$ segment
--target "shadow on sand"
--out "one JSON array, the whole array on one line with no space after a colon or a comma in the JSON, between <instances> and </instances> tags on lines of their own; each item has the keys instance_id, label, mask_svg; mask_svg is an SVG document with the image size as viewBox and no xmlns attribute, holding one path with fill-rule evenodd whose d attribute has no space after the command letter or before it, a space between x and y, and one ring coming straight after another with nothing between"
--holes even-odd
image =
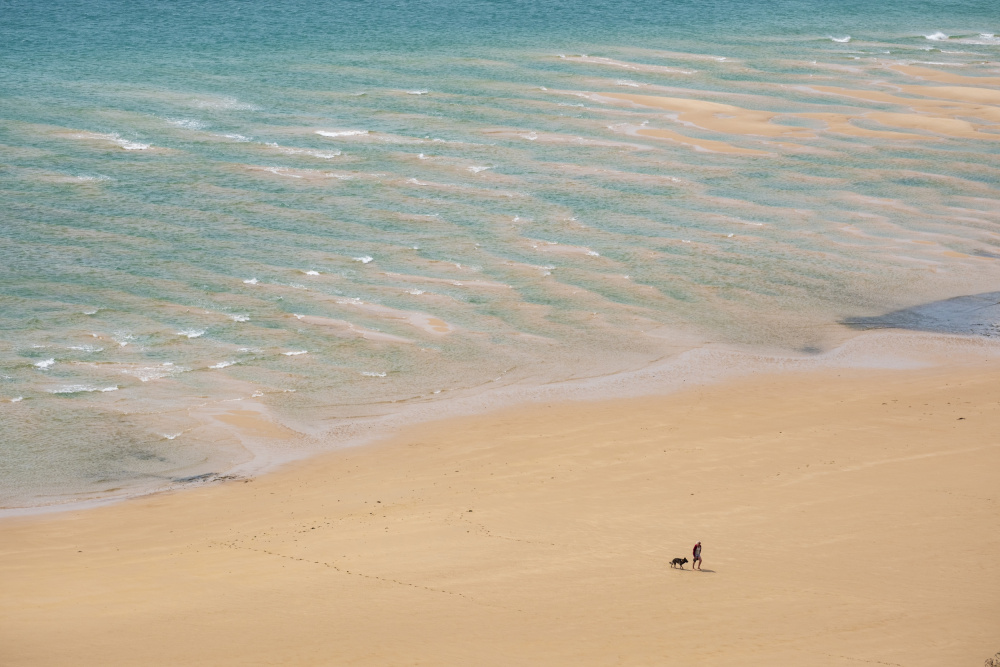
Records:
<instances>
[{"instance_id":1,"label":"shadow on sand","mask_svg":"<svg viewBox=\"0 0 1000 667\"><path fill-rule=\"evenodd\" d=\"M855 329L864 330L892 328L919 331L1000 338L1000 291L962 296L920 305L872 317L846 318L840 322Z\"/></svg>"}]
</instances>

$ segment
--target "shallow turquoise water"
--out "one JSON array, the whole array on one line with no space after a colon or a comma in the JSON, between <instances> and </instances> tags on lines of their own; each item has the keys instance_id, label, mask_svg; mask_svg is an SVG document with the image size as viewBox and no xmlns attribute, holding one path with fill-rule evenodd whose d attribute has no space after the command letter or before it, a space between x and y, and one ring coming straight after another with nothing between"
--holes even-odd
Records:
<instances>
[{"instance_id":1,"label":"shallow turquoise water","mask_svg":"<svg viewBox=\"0 0 1000 667\"><path fill-rule=\"evenodd\" d=\"M201 411L234 399L253 400L286 422L318 434L336 420L498 385L537 384L637 368L694 344L722 343L793 352L825 350L843 338L842 318L868 316L938 298L997 289L1000 236L997 196L1000 119L981 109L958 113L939 106L957 101L932 87L955 86L891 68L903 64L984 80L962 82L965 89L1000 91L998 21L992 3L640 2L438 2L346 2L0 3L0 392L0 505L13 506L124 492L244 461L246 444L206 429ZM673 110L607 96L625 94L730 104L713 119L739 118L747 109L774 112L770 125L804 131L778 136L712 129ZM887 113L972 123L978 136L886 125ZM850 115L852 127L901 136L843 134L812 113ZM867 100L817 87L895 95L893 102ZM940 104L911 111L899 98ZM641 134L650 129L677 132L673 139Z\"/></svg>"}]
</instances>

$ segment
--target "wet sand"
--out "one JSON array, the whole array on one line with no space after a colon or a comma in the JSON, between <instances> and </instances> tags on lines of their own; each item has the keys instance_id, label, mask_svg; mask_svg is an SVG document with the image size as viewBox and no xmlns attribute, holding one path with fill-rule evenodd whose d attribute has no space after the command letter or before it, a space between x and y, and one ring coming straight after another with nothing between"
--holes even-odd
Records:
<instances>
[{"instance_id":1,"label":"wet sand","mask_svg":"<svg viewBox=\"0 0 1000 667\"><path fill-rule=\"evenodd\" d=\"M238 480L83 511L0 520L0 662L5 665L483 665L544 664L853 665L861 663L918 666L977 664L996 652L1000 614L1000 499L995 478L1000 467L1000 362L985 359L919 370L834 370L759 376L663 397L536 405L419 425L383 443L331 453L256 479ZM704 543L704 572L669 568L670 558L687 556L698 539ZM260 416L233 413L242 426L271 432Z\"/></svg>"}]
</instances>

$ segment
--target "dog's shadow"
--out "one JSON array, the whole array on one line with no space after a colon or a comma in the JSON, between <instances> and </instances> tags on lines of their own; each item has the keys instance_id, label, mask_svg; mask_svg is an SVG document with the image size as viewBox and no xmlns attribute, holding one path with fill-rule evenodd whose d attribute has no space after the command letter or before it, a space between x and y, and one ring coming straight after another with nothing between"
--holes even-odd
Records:
<instances>
[{"instance_id":1,"label":"dog's shadow","mask_svg":"<svg viewBox=\"0 0 1000 667\"><path fill-rule=\"evenodd\" d=\"M702 569L698 570L692 569L684 569L680 571L689 572L693 572L716 573L716 571L715 570L707 569ZM678 568L670 568L673 569L680 569Z\"/></svg>"}]
</instances>

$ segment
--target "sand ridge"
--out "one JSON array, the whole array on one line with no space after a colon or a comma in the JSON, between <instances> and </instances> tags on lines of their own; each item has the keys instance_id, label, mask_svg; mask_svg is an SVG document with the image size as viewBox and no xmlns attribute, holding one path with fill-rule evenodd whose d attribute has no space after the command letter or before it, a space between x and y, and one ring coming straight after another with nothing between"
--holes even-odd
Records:
<instances>
[{"instance_id":1,"label":"sand ridge","mask_svg":"<svg viewBox=\"0 0 1000 667\"><path fill-rule=\"evenodd\" d=\"M571 93L602 104L628 104L667 111L675 115L678 123L712 132L753 137L802 139L815 138L815 130L776 123L777 118L800 118L817 120L825 125L825 131L859 137L900 140L937 140L936 134L948 137L1000 140L997 125L1000 121L1000 91L984 87L993 83L993 79L942 74L938 77L924 76L935 82L966 84L970 85L897 85L894 89L911 97L875 90L860 90L810 84L805 90L822 95L836 95L872 103L908 108L911 112L894 110L864 109L851 113L827 112L779 112L753 109L690 97L662 96L609 92L577 92ZM664 139L693 147L697 150L750 155L764 155L765 151L739 147L725 142L689 137L677 131L643 126L626 131L631 135ZM895 130L878 130L856 126L857 120L867 120ZM892 68L911 75L927 74L922 68ZM690 95L703 95L702 91L691 90ZM916 130L927 134L916 134L900 130ZM789 144L775 144L789 149Z\"/></svg>"},{"instance_id":2,"label":"sand ridge","mask_svg":"<svg viewBox=\"0 0 1000 667\"><path fill-rule=\"evenodd\" d=\"M649 136L664 139L691 146L703 151L749 155L767 155L767 152L735 146L724 142L713 140L694 138L671 130L647 128L635 129L635 134L642 136Z\"/></svg>"},{"instance_id":3,"label":"sand ridge","mask_svg":"<svg viewBox=\"0 0 1000 667\"><path fill-rule=\"evenodd\" d=\"M722 103L684 98L616 93L593 94L594 99L606 98L615 101L626 101L637 105L675 112L680 122L689 123L703 129L726 133L772 137L807 137L814 136L813 132L805 128L776 125L770 121L783 113L753 110Z\"/></svg>"},{"instance_id":4,"label":"sand ridge","mask_svg":"<svg viewBox=\"0 0 1000 667\"><path fill-rule=\"evenodd\" d=\"M942 83L965 85L986 86L1000 86L1000 77L990 77L970 76L941 71L914 65L893 65L888 68L916 78Z\"/></svg>"}]
</instances>

